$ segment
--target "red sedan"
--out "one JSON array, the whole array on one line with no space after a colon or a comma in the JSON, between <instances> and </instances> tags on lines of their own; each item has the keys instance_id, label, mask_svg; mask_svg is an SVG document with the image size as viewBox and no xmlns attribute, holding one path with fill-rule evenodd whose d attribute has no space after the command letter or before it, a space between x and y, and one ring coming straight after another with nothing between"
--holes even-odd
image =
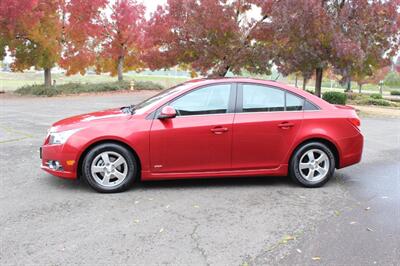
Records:
<instances>
[{"instance_id":1,"label":"red sedan","mask_svg":"<svg viewBox=\"0 0 400 266\"><path fill-rule=\"evenodd\" d=\"M359 128L361 122L351 107L330 104L317 97L297 88L271 81L242 78L230 78L228 79L207 79L190 81L164 91L136 105L75 116L57 122L50 129L41 150L42 169L56 176L72 179L83 177L91 187L100 192L118 192L128 189L136 177L145 180L217 177L256 176L282 176L289 175L297 182L307 187L319 187L328 181L336 168L341 168L360 162L362 154L363 138Z\"/></svg>"}]
</instances>

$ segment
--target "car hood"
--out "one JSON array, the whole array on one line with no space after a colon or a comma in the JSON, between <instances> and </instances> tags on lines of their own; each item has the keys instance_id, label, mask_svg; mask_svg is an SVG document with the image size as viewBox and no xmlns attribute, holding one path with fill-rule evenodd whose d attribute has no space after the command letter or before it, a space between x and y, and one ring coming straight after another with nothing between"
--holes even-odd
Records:
<instances>
[{"instance_id":1,"label":"car hood","mask_svg":"<svg viewBox=\"0 0 400 266\"><path fill-rule=\"evenodd\" d=\"M86 126L90 123L91 124L96 123L109 122L115 120L128 119L131 115L128 113L123 112L121 108L116 108L79 115L78 115L63 119L53 124L53 130L57 131L61 128L66 129L71 129L79 127Z\"/></svg>"}]
</instances>

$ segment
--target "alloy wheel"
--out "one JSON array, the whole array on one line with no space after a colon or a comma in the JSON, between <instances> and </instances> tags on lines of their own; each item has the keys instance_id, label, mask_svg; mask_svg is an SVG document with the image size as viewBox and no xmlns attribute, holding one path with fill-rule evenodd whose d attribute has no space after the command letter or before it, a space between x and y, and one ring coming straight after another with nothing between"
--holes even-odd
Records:
<instances>
[{"instance_id":1,"label":"alloy wheel","mask_svg":"<svg viewBox=\"0 0 400 266\"><path fill-rule=\"evenodd\" d=\"M99 185L107 187L112 187L117 186L122 183L128 174L128 166L126 161L124 157L120 154L116 152L112 151L105 151L96 156L91 165L91 173L94 179Z\"/></svg>"},{"instance_id":2,"label":"alloy wheel","mask_svg":"<svg viewBox=\"0 0 400 266\"><path fill-rule=\"evenodd\" d=\"M328 157L326 153L319 149L311 149L306 152L301 156L299 166L299 170L302 177L308 181L313 182L318 182L324 179L327 175L329 171L330 166L330 162Z\"/></svg>"}]
</instances>

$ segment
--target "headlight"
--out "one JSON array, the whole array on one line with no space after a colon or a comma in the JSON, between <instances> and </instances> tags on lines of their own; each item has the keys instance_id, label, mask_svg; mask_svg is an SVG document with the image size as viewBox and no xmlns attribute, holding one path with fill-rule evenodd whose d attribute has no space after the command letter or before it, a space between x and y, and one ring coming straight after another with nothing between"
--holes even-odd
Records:
<instances>
[{"instance_id":1,"label":"headlight","mask_svg":"<svg viewBox=\"0 0 400 266\"><path fill-rule=\"evenodd\" d=\"M55 144L64 144L68 139L72 135L82 129L81 128L70 130L58 132L50 132L49 143L50 145Z\"/></svg>"}]
</instances>

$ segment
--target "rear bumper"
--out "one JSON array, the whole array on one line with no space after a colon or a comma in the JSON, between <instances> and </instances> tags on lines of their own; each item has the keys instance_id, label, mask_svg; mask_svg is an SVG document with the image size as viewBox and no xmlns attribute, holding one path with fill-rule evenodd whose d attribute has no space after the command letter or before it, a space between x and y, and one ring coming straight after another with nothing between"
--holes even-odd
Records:
<instances>
[{"instance_id":1,"label":"rear bumper","mask_svg":"<svg viewBox=\"0 0 400 266\"><path fill-rule=\"evenodd\" d=\"M41 165L41 169L55 176L68 179L77 179L77 170L76 172L78 162L76 161L77 156L77 152L73 149L65 145L43 145L40 149ZM62 168L57 170L50 167L49 165L49 161L58 161Z\"/></svg>"},{"instance_id":2,"label":"rear bumper","mask_svg":"<svg viewBox=\"0 0 400 266\"><path fill-rule=\"evenodd\" d=\"M339 168L343 168L360 162L362 158L362 153L363 149L364 139L363 134L359 133L355 136L351 137L342 139L338 141L338 144L340 148L340 161L338 169Z\"/></svg>"}]
</instances>

